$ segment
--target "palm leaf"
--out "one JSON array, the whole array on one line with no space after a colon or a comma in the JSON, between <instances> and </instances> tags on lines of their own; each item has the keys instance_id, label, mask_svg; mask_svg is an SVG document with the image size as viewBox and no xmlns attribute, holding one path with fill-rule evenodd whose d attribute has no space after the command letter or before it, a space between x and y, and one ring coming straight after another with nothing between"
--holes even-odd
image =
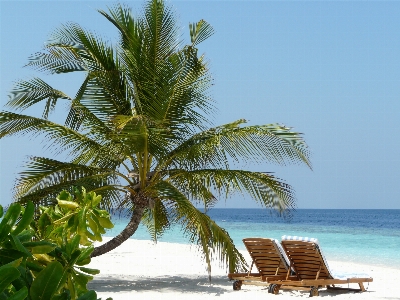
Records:
<instances>
[{"instance_id":1,"label":"palm leaf","mask_svg":"<svg viewBox=\"0 0 400 300\"><path fill-rule=\"evenodd\" d=\"M43 118L47 119L49 114L55 107L58 99L66 99L70 100L72 99L62 92L53 88L45 82L39 78L35 78L29 81L18 81L14 87L10 95L10 99L6 105L9 107L21 110L27 109L33 105L38 103L43 100L46 100L45 107L43 114Z\"/></svg>"},{"instance_id":2,"label":"palm leaf","mask_svg":"<svg viewBox=\"0 0 400 300\"><path fill-rule=\"evenodd\" d=\"M66 127L50 121L38 118L4 111L0 113L0 138L11 135L22 134L31 134L35 135L44 134L46 139L52 142L48 147L54 147L58 154L62 151L75 158L76 162L84 163L95 162L102 166L119 164L121 160L121 152L122 148L117 144L110 143L108 140L102 144L101 140L106 138L97 134L93 136L98 142L90 138L90 134L82 134Z\"/></svg>"},{"instance_id":3,"label":"palm leaf","mask_svg":"<svg viewBox=\"0 0 400 300\"><path fill-rule=\"evenodd\" d=\"M175 214L175 221L181 224L182 228L189 238L190 241L199 245L204 255L206 261L209 274L211 274L211 261L218 258L222 263L227 265L231 271L236 270L241 270L245 269L246 262L244 258L234 245L232 240L227 232L210 219L207 215L201 212L175 187L166 181L157 183L156 188L160 191L159 197L164 199L165 205L169 210Z\"/></svg>"},{"instance_id":4,"label":"palm leaf","mask_svg":"<svg viewBox=\"0 0 400 300\"><path fill-rule=\"evenodd\" d=\"M104 186L114 185L118 183L117 178L117 172L113 170L91 167L69 163L62 162L51 159L40 157L32 157L26 166L26 170L20 173L20 177L17 184L14 189L16 198L23 202L30 200L34 202L40 202L44 199L50 199L59 192L72 186L83 186L89 191Z\"/></svg>"},{"instance_id":5,"label":"palm leaf","mask_svg":"<svg viewBox=\"0 0 400 300\"><path fill-rule=\"evenodd\" d=\"M85 83L85 89L80 91L82 100L88 100L87 105L92 104L91 109L102 107L99 114L105 114L104 110L111 112L124 113L129 111L129 105L126 104L124 82L120 77L119 65L116 51L106 43L102 41L99 37L83 29L77 24L70 23L63 26L53 33L51 40L47 46L48 54L38 54L31 58L31 62L27 65L36 67L42 71L46 70L54 73L86 70L89 75ZM80 68L76 67L68 68L64 65L79 63ZM103 101L104 104L95 106L92 103L93 100Z\"/></svg>"},{"instance_id":6,"label":"palm leaf","mask_svg":"<svg viewBox=\"0 0 400 300\"><path fill-rule=\"evenodd\" d=\"M86 71L87 67L82 59L79 58L79 54L82 50L80 44L78 48L75 44L73 46L66 44L58 44L56 45L51 45L47 46L44 52L39 52L35 54L30 57L29 62L26 66L28 66L42 72L53 74L67 73L79 71Z\"/></svg>"},{"instance_id":7,"label":"palm leaf","mask_svg":"<svg viewBox=\"0 0 400 300\"><path fill-rule=\"evenodd\" d=\"M153 66L157 67L157 61L165 59L167 57L176 50L179 44L177 37L177 32L176 19L170 7L166 7L163 1L149 1L144 10L144 14L143 18L139 18L139 24L146 33L144 41L145 46L150 54L153 61Z\"/></svg>"},{"instance_id":8,"label":"palm leaf","mask_svg":"<svg viewBox=\"0 0 400 300\"><path fill-rule=\"evenodd\" d=\"M164 232L170 228L169 213L167 209L161 201L157 199L154 202L154 207L146 209L145 213L142 219L142 223L146 226L149 233L153 241L157 241L159 237L161 237L164 233Z\"/></svg>"},{"instance_id":9,"label":"palm leaf","mask_svg":"<svg viewBox=\"0 0 400 300\"><path fill-rule=\"evenodd\" d=\"M289 162L294 163L303 162L310 166L309 153L307 146L299 133L293 132L289 128L279 125L274 124L259 126L240 127L239 125L246 121L240 119L239 121L213 128L195 135L184 142L171 152L165 161L179 167L193 168L198 169L209 166L220 168L227 166L229 157L238 162L240 158L246 161L252 160L258 163L263 163L265 160L283 165Z\"/></svg>"},{"instance_id":10,"label":"palm leaf","mask_svg":"<svg viewBox=\"0 0 400 300\"><path fill-rule=\"evenodd\" d=\"M192 44L193 47L210 37L214 32L214 31L211 25L204 20L200 20L199 22L189 24L190 35Z\"/></svg>"},{"instance_id":11,"label":"palm leaf","mask_svg":"<svg viewBox=\"0 0 400 300\"><path fill-rule=\"evenodd\" d=\"M108 13L102 10L97 11L102 14L109 21L120 31L121 39L121 44L123 48L131 48L129 47L136 44L140 44L140 40L138 38L138 24L134 20L130 9L125 6L117 5L108 9Z\"/></svg>"},{"instance_id":12,"label":"palm leaf","mask_svg":"<svg viewBox=\"0 0 400 300\"><path fill-rule=\"evenodd\" d=\"M202 57L198 58L196 50L190 47L170 56L168 61L163 67L159 86L160 100L162 100L157 107L159 119L166 123L165 125L181 130L185 129L185 123L198 129L203 127L207 120L199 111L208 114L213 110L212 101L207 95L207 90L210 88L212 81L208 73L208 69Z\"/></svg>"},{"instance_id":13,"label":"palm leaf","mask_svg":"<svg viewBox=\"0 0 400 300\"><path fill-rule=\"evenodd\" d=\"M246 194L259 203L266 207L277 209L280 214L286 214L290 216L289 208L294 208L294 192L291 186L270 174L265 173L237 170L205 169L193 171L179 170L170 170L167 181L172 183L184 193L188 193L193 190L193 195L196 195L203 202L201 190L217 191L218 195L228 198L236 193Z\"/></svg>"}]
</instances>

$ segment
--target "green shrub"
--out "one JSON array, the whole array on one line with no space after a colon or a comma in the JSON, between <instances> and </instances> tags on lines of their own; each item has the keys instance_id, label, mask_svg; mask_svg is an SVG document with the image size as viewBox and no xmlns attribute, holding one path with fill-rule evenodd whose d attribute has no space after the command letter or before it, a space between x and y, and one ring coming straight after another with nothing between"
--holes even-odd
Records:
<instances>
[{"instance_id":1,"label":"green shrub","mask_svg":"<svg viewBox=\"0 0 400 300\"><path fill-rule=\"evenodd\" d=\"M25 299L34 300L97 300L96 292L87 290L87 284L99 270L84 267L89 264L94 241L101 241L101 234L105 233L105 229L113 227L108 212L97 208L102 197L93 192L87 193L82 187L82 191L75 189L73 194L63 191L57 198L57 205L49 207L39 207L40 213L38 220L34 220L35 208L32 202L28 202L25 208L17 203L11 204L3 218L3 209L0 205L0 300L6 299L13 300Z\"/></svg>"}]
</instances>

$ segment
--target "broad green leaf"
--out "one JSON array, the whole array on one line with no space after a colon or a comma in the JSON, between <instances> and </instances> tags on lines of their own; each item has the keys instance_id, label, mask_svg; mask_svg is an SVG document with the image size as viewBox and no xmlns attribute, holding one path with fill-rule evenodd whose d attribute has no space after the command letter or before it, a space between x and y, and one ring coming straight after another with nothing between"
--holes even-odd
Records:
<instances>
[{"instance_id":1,"label":"broad green leaf","mask_svg":"<svg viewBox=\"0 0 400 300\"><path fill-rule=\"evenodd\" d=\"M77 300L97 300L97 295L95 291L91 290L87 292L79 297Z\"/></svg>"},{"instance_id":2,"label":"broad green leaf","mask_svg":"<svg viewBox=\"0 0 400 300\"><path fill-rule=\"evenodd\" d=\"M27 228L33 219L34 213L35 207L34 209L34 204L30 201L29 201L26 206L25 210L22 217L17 226L12 232L15 235L17 235Z\"/></svg>"},{"instance_id":3,"label":"broad green leaf","mask_svg":"<svg viewBox=\"0 0 400 300\"><path fill-rule=\"evenodd\" d=\"M91 231L86 230L85 234L89 240L93 241L97 241L95 240L97 239L95 235L90 232Z\"/></svg>"},{"instance_id":4,"label":"broad green leaf","mask_svg":"<svg viewBox=\"0 0 400 300\"><path fill-rule=\"evenodd\" d=\"M94 214L94 209L91 214L87 217L89 218L95 222L97 230L95 231L97 231L101 234L102 234L106 233L105 229L101 226L97 215L96 214L95 212Z\"/></svg>"},{"instance_id":5,"label":"broad green leaf","mask_svg":"<svg viewBox=\"0 0 400 300\"><path fill-rule=\"evenodd\" d=\"M38 221L38 228L40 233L42 237L45 237L46 235L47 230L48 226L52 224L52 221L48 214L45 211L40 217Z\"/></svg>"},{"instance_id":6,"label":"broad green leaf","mask_svg":"<svg viewBox=\"0 0 400 300\"><path fill-rule=\"evenodd\" d=\"M98 218L100 225L105 228L110 229L114 227L113 223L108 219L110 218L101 217L99 218Z\"/></svg>"},{"instance_id":7,"label":"broad green leaf","mask_svg":"<svg viewBox=\"0 0 400 300\"><path fill-rule=\"evenodd\" d=\"M81 254L82 250L78 249L77 249L73 251L68 262L70 266L73 266L76 262Z\"/></svg>"},{"instance_id":8,"label":"broad green leaf","mask_svg":"<svg viewBox=\"0 0 400 300\"><path fill-rule=\"evenodd\" d=\"M83 233L81 233L80 236L80 244L84 246L88 246L92 244L91 243L88 238L87 234L86 234L87 232Z\"/></svg>"},{"instance_id":9,"label":"broad green leaf","mask_svg":"<svg viewBox=\"0 0 400 300\"><path fill-rule=\"evenodd\" d=\"M70 294L66 292L63 292L63 293L56 295L51 298L51 300L67 300L71 299Z\"/></svg>"},{"instance_id":10,"label":"broad green leaf","mask_svg":"<svg viewBox=\"0 0 400 300\"><path fill-rule=\"evenodd\" d=\"M43 267L35 262L35 263L30 262L26 262L26 266L31 270L37 272L39 272L43 270L45 268Z\"/></svg>"},{"instance_id":11,"label":"broad green leaf","mask_svg":"<svg viewBox=\"0 0 400 300\"><path fill-rule=\"evenodd\" d=\"M25 230L21 232L21 233L17 235L17 237L21 242L22 243L28 242L31 241L34 235L33 230L29 229L27 230Z\"/></svg>"},{"instance_id":12,"label":"broad green leaf","mask_svg":"<svg viewBox=\"0 0 400 300\"><path fill-rule=\"evenodd\" d=\"M32 300L46 300L51 299L54 294L57 290L60 285L60 281L63 279L64 271L62 265L57 260L48 264L46 268L41 271L33 282L30 288L30 294Z\"/></svg>"},{"instance_id":13,"label":"broad green leaf","mask_svg":"<svg viewBox=\"0 0 400 300\"><path fill-rule=\"evenodd\" d=\"M25 286L23 287L7 299L9 300L25 300L28 295L28 288Z\"/></svg>"},{"instance_id":14,"label":"broad green leaf","mask_svg":"<svg viewBox=\"0 0 400 300\"><path fill-rule=\"evenodd\" d=\"M91 262L91 258L89 257L85 257L87 258L81 258L77 260L76 265L80 266L89 264Z\"/></svg>"},{"instance_id":15,"label":"broad green leaf","mask_svg":"<svg viewBox=\"0 0 400 300\"><path fill-rule=\"evenodd\" d=\"M46 254L33 254L34 257L41 263L47 265L49 263L53 262L52 258L48 255Z\"/></svg>"},{"instance_id":16,"label":"broad green leaf","mask_svg":"<svg viewBox=\"0 0 400 300\"><path fill-rule=\"evenodd\" d=\"M4 207L0 205L0 219L2 217L4 212L3 208Z\"/></svg>"},{"instance_id":17,"label":"broad green leaf","mask_svg":"<svg viewBox=\"0 0 400 300\"><path fill-rule=\"evenodd\" d=\"M92 201L92 206L93 208L98 206L102 199L102 196L101 195L97 195L95 193Z\"/></svg>"},{"instance_id":18,"label":"broad green leaf","mask_svg":"<svg viewBox=\"0 0 400 300\"><path fill-rule=\"evenodd\" d=\"M8 263L2 266L3 267L9 266L13 267L17 268L16 267L20 266L21 263L23 259L22 257L20 258L19 258Z\"/></svg>"},{"instance_id":19,"label":"broad green leaf","mask_svg":"<svg viewBox=\"0 0 400 300\"><path fill-rule=\"evenodd\" d=\"M74 279L73 281L73 276L74 272L73 271L67 279L66 287L70 294L70 298L75 299L77 296L77 291L79 288L75 283Z\"/></svg>"},{"instance_id":20,"label":"broad green leaf","mask_svg":"<svg viewBox=\"0 0 400 300\"><path fill-rule=\"evenodd\" d=\"M10 232L12 228L12 226L8 224L3 224L5 225L0 224L0 243L6 239L6 238Z\"/></svg>"},{"instance_id":21,"label":"broad green leaf","mask_svg":"<svg viewBox=\"0 0 400 300\"><path fill-rule=\"evenodd\" d=\"M1 267L0 268L0 293L4 291L11 283L12 281L16 279L20 276L20 272L14 267L10 266L3 266Z\"/></svg>"},{"instance_id":22,"label":"broad green leaf","mask_svg":"<svg viewBox=\"0 0 400 300\"><path fill-rule=\"evenodd\" d=\"M46 241L38 241L34 242L31 242L23 243L24 246L28 248L31 248L31 252L34 254L43 254L48 253L56 248L57 245L53 243Z\"/></svg>"},{"instance_id":23,"label":"broad green leaf","mask_svg":"<svg viewBox=\"0 0 400 300\"><path fill-rule=\"evenodd\" d=\"M24 253L14 249L0 249L0 260L3 262L11 262L27 256Z\"/></svg>"},{"instance_id":24,"label":"broad green leaf","mask_svg":"<svg viewBox=\"0 0 400 300\"><path fill-rule=\"evenodd\" d=\"M84 272L92 275L96 275L100 273L100 270L96 269L87 268L83 267L79 267L77 268Z\"/></svg>"},{"instance_id":25,"label":"broad green leaf","mask_svg":"<svg viewBox=\"0 0 400 300\"><path fill-rule=\"evenodd\" d=\"M85 265L89 263L90 263L90 256L94 249L94 247L92 246L86 247L88 248L83 249L76 263L76 264L80 266Z\"/></svg>"},{"instance_id":26,"label":"broad green leaf","mask_svg":"<svg viewBox=\"0 0 400 300\"><path fill-rule=\"evenodd\" d=\"M74 283L78 284L82 289L86 289L87 288L87 284L91 279L92 281L93 277L85 274L82 274L77 272L73 274L73 277Z\"/></svg>"},{"instance_id":27,"label":"broad green leaf","mask_svg":"<svg viewBox=\"0 0 400 300\"><path fill-rule=\"evenodd\" d=\"M69 257L73 252L74 250L78 249L80 240L80 235L77 235L72 238L72 239L67 242L66 247L66 252Z\"/></svg>"},{"instance_id":28,"label":"broad green leaf","mask_svg":"<svg viewBox=\"0 0 400 300\"><path fill-rule=\"evenodd\" d=\"M87 210L88 209L84 208L78 213L78 223L79 221L78 228L78 233L81 235L85 235L87 230L86 217L87 219L86 214Z\"/></svg>"},{"instance_id":29,"label":"broad green leaf","mask_svg":"<svg viewBox=\"0 0 400 300\"><path fill-rule=\"evenodd\" d=\"M72 199L70 193L64 190L62 191L61 191L57 198L57 201L66 201L71 202Z\"/></svg>"},{"instance_id":30,"label":"broad green leaf","mask_svg":"<svg viewBox=\"0 0 400 300\"><path fill-rule=\"evenodd\" d=\"M61 200L57 199L58 205L61 207L69 209L75 209L79 207L79 204L75 202L71 201L69 201Z\"/></svg>"},{"instance_id":31,"label":"broad green leaf","mask_svg":"<svg viewBox=\"0 0 400 300\"><path fill-rule=\"evenodd\" d=\"M98 231L98 227L95 221L92 219L91 214L87 216L87 219L89 227L94 234L96 234Z\"/></svg>"},{"instance_id":32,"label":"broad green leaf","mask_svg":"<svg viewBox=\"0 0 400 300\"><path fill-rule=\"evenodd\" d=\"M20 241L14 234L10 234L11 239L14 244L15 248L19 251L30 257L32 254L24 247Z\"/></svg>"},{"instance_id":33,"label":"broad green leaf","mask_svg":"<svg viewBox=\"0 0 400 300\"><path fill-rule=\"evenodd\" d=\"M0 224L0 242L2 242L7 236L10 232L12 227L13 227L17 220L19 216L21 209L21 205L17 203L12 203L9 207L5 215Z\"/></svg>"},{"instance_id":34,"label":"broad green leaf","mask_svg":"<svg viewBox=\"0 0 400 300\"><path fill-rule=\"evenodd\" d=\"M69 221L70 218L76 214L76 212L72 213L71 213L67 215L66 215L61 218L54 221L54 224L60 224L64 222Z\"/></svg>"},{"instance_id":35,"label":"broad green leaf","mask_svg":"<svg viewBox=\"0 0 400 300\"><path fill-rule=\"evenodd\" d=\"M78 221L78 214L76 214L78 213L74 214L69 218L67 223L67 227L70 232L75 232L77 228L78 223L77 219Z\"/></svg>"}]
</instances>

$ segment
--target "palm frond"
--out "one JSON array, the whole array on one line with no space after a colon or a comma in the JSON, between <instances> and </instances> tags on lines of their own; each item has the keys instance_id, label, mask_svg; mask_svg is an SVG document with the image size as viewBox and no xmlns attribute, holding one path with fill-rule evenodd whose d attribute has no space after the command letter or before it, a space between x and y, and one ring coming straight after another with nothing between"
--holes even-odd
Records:
<instances>
[{"instance_id":1,"label":"palm frond","mask_svg":"<svg viewBox=\"0 0 400 300\"><path fill-rule=\"evenodd\" d=\"M22 111L42 101L42 100L46 100L45 104L45 108L43 114L43 118L47 119L49 114L55 107L58 99L66 99L71 100L71 98L59 90L55 89L39 78L34 78L29 81L18 81L11 92L6 106Z\"/></svg>"},{"instance_id":2,"label":"palm frond","mask_svg":"<svg viewBox=\"0 0 400 300\"><path fill-rule=\"evenodd\" d=\"M87 83L84 91L80 100L80 104L86 107L91 112L99 118L102 122L106 122L108 117L117 114L130 114L131 110L129 104L126 99L124 94L123 79L118 78L118 71L99 71L95 73L91 73L91 78Z\"/></svg>"},{"instance_id":3,"label":"palm frond","mask_svg":"<svg viewBox=\"0 0 400 300\"><path fill-rule=\"evenodd\" d=\"M91 104L91 109L104 107L98 111L103 115L105 110L110 113L124 113L129 112L129 102L127 103L125 97L125 84L122 78L118 60L118 54L108 43L103 41L93 33L86 31L78 25L73 23L69 23L56 30L53 34L50 42L47 44L46 49L50 54L39 54L31 58L31 62L27 65L36 67L40 70L45 70L57 73L64 72L85 70L88 74L84 90L80 89L80 99L88 101L87 105ZM70 68L64 66L68 64L78 64L82 67ZM93 101L102 101L101 105L93 105Z\"/></svg>"},{"instance_id":4,"label":"palm frond","mask_svg":"<svg viewBox=\"0 0 400 300\"><path fill-rule=\"evenodd\" d=\"M196 49L192 47L186 47L182 50L177 50L180 43L176 37L177 28L171 10L165 7L162 1L154 1L145 7L145 17L138 20L139 28L134 34L135 44L129 44L129 48L124 48L120 58L128 78L132 85L130 89L130 97L134 103L137 114L147 116L162 125L182 134L184 130L194 125L200 128L207 119L200 114L198 110L212 112L211 100L205 93L212 83L203 58L198 58ZM117 23L123 35L129 31L122 13L114 12L113 22Z\"/></svg>"},{"instance_id":5,"label":"palm frond","mask_svg":"<svg viewBox=\"0 0 400 300\"><path fill-rule=\"evenodd\" d=\"M229 268L230 271L237 271L246 269L246 262L244 258L236 248L228 233L224 229L220 227L205 214L199 211L176 187L165 181L160 181L154 188L159 190L159 198L163 200L167 209L175 214L175 221L181 224L182 228L189 238L190 242L195 243L199 246L204 255L207 264L207 268L210 277L211 271L211 260L218 259Z\"/></svg>"},{"instance_id":6,"label":"palm frond","mask_svg":"<svg viewBox=\"0 0 400 300\"><path fill-rule=\"evenodd\" d=\"M54 31L43 53L38 53L30 57L30 61L27 65L35 68L41 71L48 71L51 73L59 73L85 70L89 72L101 69L115 69L115 57L113 48L109 46L106 42L102 41L101 38L90 32L85 30L77 24L73 23L68 23Z\"/></svg>"},{"instance_id":7,"label":"palm frond","mask_svg":"<svg viewBox=\"0 0 400 300\"><path fill-rule=\"evenodd\" d=\"M307 145L300 134L292 131L287 127L275 124L256 126L239 127L245 120L239 120L239 121L216 127L197 134L185 141L170 153L166 161L172 163L179 167L186 167L190 169L197 169L210 166L219 168L223 166L227 166L229 157L236 161L242 159L247 161L252 160L258 163L263 163L267 161L284 165L288 163L306 163L310 168L309 151Z\"/></svg>"},{"instance_id":8,"label":"palm frond","mask_svg":"<svg viewBox=\"0 0 400 300\"><path fill-rule=\"evenodd\" d=\"M115 5L114 7L108 8L108 13L102 10L97 11L109 20L119 31L121 36L121 41L122 48L130 48L130 46L140 44L140 40L138 38L138 25L135 21L129 8L123 5Z\"/></svg>"},{"instance_id":9,"label":"palm frond","mask_svg":"<svg viewBox=\"0 0 400 300\"><path fill-rule=\"evenodd\" d=\"M142 219L142 223L146 226L149 233L153 241L157 241L159 237L161 237L164 233L164 232L170 228L169 213L163 202L158 199L154 200L154 207L150 207L146 210L144 215Z\"/></svg>"},{"instance_id":10,"label":"palm frond","mask_svg":"<svg viewBox=\"0 0 400 300\"><path fill-rule=\"evenodd\" d=\"M80 101L85 91L89 81L91 77L92 76L88 75L83 82L80 87L76 95L75 99L72 100L69 112L65 121L65 125L70 128L74 130L78 130L82 124L83 121L88 114L94 115L80 103ZM105 124L96 118L95 124L101 123L101 125Z\"/></svg>"},{"instance_id":11,"label":"palm frond","mask_svg":"<svg viewBox=\"0 0 400 300\"><path fill-rule=\"evenodd\" d=\"M201 190L217 191L218 195L227 198L237 193L244 195L248 195L263 206L276 209L281 214L285 214L290 217L290 209L294 207L294 201L295 199L294 192L291 186L270 174L264 173L239 170L209 169L205 169L192 171L180 170L169 170L169 177L166 181L170 182L185 194L193 191L194 195L198 196L200 201L204 201L201 197Z\"/></svg>"},{"instance_id":12,"label":"palm frond","mask_svg":"<svg viewBox=\"0 0 400 300\"><path fill-rule=\"evenodd\" d=\"M7 136L19 134L30 134L37 135L44 134L45 139L47 139L52 143L48 146L54 148L58 154L62 151L73 157L79 157L80 162L85 158L85 162L100 161L104 164L108 163L112 165L116 160L120 162L120 153L121 147L114 148L109 141L103 143L99 135L96 135L97 141L90 138L89 134L82 134L66 127L50 121L25 115L22 115L4 111L0 113L0 138ZM104 136L101 138L104 140Z\"/></svg>"},{"instance_id":13,"label":"palm frond","mask_svg":"<svg viewBox=\"0 0 400 300\"><path fill-rule=\"evenodd\" d=\"M208 123L207 118L198 112L202 112L206 115L211 113L214 109L212 100L206 93L211 86L212 80L208 72L208 68L202 57L197 57L197 50L191 47L185 47L182 51L170 56L168 62L163 66L162 75L159 80L158 99L159 103L156 107L158 114L158 119L165 123L165 125L178 130L185 130L189 126L193 126L197 129L204 129L204 124Z\"/></svg>"},{"instance_id":14,"label":"palm frond","mask_svg":"<svg viewBox=\"0 0 400 300\"><path fill-rule=\"evenodd\" d=\"M178 28L176 25L176 19L172 10L170 7L165 6L164 2L158 0L156 1L149 1L144 10L143 18L139 18L139 24L146 33L144 41L144 44L152 58L155 67L157 67L157 61L162 61L174 51L178 49L179 41L177 38Z\"/></svg>"},{"instance_id":15,"label":"palm frond","mask_svg":"<svg viewBox=\"0 0 400 300\"><path fill-rule=\"evenodd\" d=\"M66 43L68 44L59 44L56 46L52 45L47 46L43 52L38 52L31 56L27 65L39 71L52 74L57 74L74 72L81 71L86 71L87 67L84 62L79 56L79 55L82 50L82 45L73 45Z\"/></svg>"},{"instance_id":16,"label":"palm frond","mask_svg":"<svg viewBox=\"0 0 400 300\"><path fill-rule=\"evenodd\" d=\"M16 184L14 188L15 192L15 196L18 201L23 202L30 200L34 202L41 202L51 198L59 192L72 186L83 186L89 191L101 187L115 185L118 181L115 170L97 168L62 162L51 159L40 157L32 157L26 166L26 170L20 173Z\"/></svg>"},{"instance_id":17,"label":"palm frond","mask_svg":"<svg viewBox=\"0 0 400 300\"><path fill-rule=\"evenodd\" d=\"M199 44L203 41L210 37L214 32L214 30L210 24L204 20L200 20L199 22L189 24L190 35L192 44L192 46L195 46Z\"/></svg>"}]
</instances>

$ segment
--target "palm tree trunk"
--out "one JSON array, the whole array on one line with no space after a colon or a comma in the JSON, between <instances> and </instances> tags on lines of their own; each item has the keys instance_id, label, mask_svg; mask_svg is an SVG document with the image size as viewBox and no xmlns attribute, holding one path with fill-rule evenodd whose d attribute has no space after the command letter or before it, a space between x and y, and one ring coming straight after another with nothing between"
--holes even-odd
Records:
<instances>
[{"instance_id":1,"label":"palm tree trunk","mask_svg":"<svg viewBox=\"0 0 400 300\"><path fill-rule=\"evenodd\" d=\"M145 205L137 205L134 209L131 218L129 222L122 232L106 243L99 246L95 248L91 255L93 257L99 256L108 252L116 248L132 236L136 231L144 213L144 211L147 206Z\"/></svg>"}]
</instances>

